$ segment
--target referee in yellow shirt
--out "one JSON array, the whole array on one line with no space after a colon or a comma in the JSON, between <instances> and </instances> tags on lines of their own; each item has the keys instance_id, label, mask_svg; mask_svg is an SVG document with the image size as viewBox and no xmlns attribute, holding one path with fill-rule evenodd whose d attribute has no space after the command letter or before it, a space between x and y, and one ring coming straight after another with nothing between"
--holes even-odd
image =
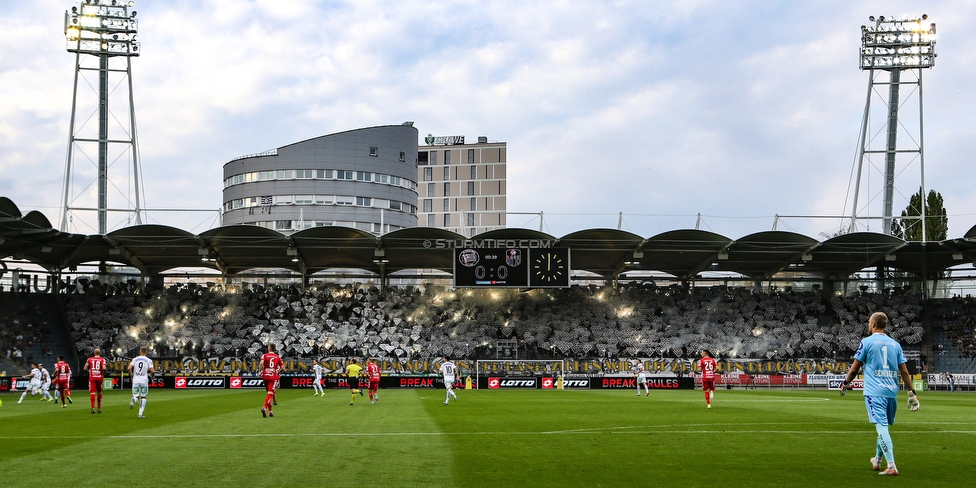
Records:
<instances>
[{"instance_id":1,"label":"referee in yellow shirt","mask_svg":"<svg viewBox=\"0 0 976 488\"><path fill-rule=\"evenodd\" d=\"M360 365L355 358L350 358L346 367L345 371L347 378L347 382L352 393L350 405L354 405L355 397L357 393L362 396L363 394L359 386L359 376L363 366Z\"/></svg>"}]
</instances>

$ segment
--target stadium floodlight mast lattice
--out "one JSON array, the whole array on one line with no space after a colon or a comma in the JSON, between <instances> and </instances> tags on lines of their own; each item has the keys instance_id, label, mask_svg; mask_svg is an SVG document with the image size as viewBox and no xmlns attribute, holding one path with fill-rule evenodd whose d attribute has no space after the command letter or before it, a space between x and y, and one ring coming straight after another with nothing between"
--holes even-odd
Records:
<instances>
[{"instance_id":1,"label":"stadium floodlight mast lattice","mask_svg":"<svg viewBox=\"0 0 976 488\"><path fill-rule=\"evenodd\" d=\"M107 234L107 212L112 211L134 213L136 225L141 224L140 166L138 153L131 73L131 58L139 56L141 47L138 37L138 23L133 1L117 0L82 0L65 12L64 29L68 52L76 53L76 62L67 154L66 158L60 230L67 232L71 210L98 212L98 234ZM72 194L72 168L76 151L91 159L83 150L86 145L97 145L97 202L94 208L75 205L80 197ZM98 106L92 110L98 112L98 131L95 137L78 134L75 127L78 104L79 75L87 71L98 71ZM110 149L121 147L117 154L110 154L117 160L127 153L131 158L134 199L128 197L130 209L108 209ZM110 75L121 74L128 80L128 94L129 118L127 126L109 113L110 90L109 85ZM112 120L117 121L124 136L110 137L109 125ZM98 58L98 67L83 66L82 55ZM124 60L124 68L110 67L110 60ZM85 130L87 124L81 123L81 130Z\"/></svg>"},{"instance_id":2,"label":"stadium floodlight mast lattice","mask_svg":"<svg viewBox=\"0 0 976 488\"><path fill-rule=\"evenodd\" d=\"M861 25L860 69L869 71L868 91L859 139L859 152L850 227L850 231L855 231L858 218L858 200L865 157L870 158L872 154L883 154L885 159L883 211L883 232L890 235L892 231L892 219L896 158L901 155L917 158L920 166L920 185L924 201L924 179L922 69L935 67L936 24L928 22L928 16L924 14L919 17L896 18L889 16L869 17L870 25ZM917 84L918 110L917 133L908 138L916 145L907 149L899 149L897 144L899 128L900 86ZM871 144L873 138L868 132L872 95L875 85L888 85L888 96L884 123L886 130L885 145L883 149L872 149ZM926 240L924 204L921 209L922 237ZM915 80L902 80L903 72L915 74ZM888 74L887 81L878 78L883 72Z\"/></svg>"}]
</instances>

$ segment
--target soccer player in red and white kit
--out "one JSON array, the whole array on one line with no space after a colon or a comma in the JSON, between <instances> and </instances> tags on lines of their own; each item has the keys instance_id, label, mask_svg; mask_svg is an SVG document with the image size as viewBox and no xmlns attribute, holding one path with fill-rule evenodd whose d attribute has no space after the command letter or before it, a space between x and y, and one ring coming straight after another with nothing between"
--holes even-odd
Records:
<instances>
[{"instance_id":1,"label":"soccer player in red and white kit","mask_svg":"<svg viewBox=\"0 0 976 488\"><path fill-rule=\"evenodd\" d=\"M366 372L368 377L369 384L368 389L369 393L370 403L373 404L378 400L378 389L381 377L381 370L375 359L369 358L367 362Z\"/></svg>"},{"instance_id":2,"label":"soccer player in red and white kit","mask_svg":"<svg viewBox=\"0 0 976 488\"><path fill-rule=\"evenodd\" d=\"M715 393L714 380L717 363L708 349L702 349L701 353L702 358L699 363L699 367L702 375L702 386L706 400L707 408L711 409L711 402Z\"/></svg>"},{"instance_id":3,"label":"soccer player in red and white kit","mask_svg":"<svg viewBox=\"0 0 976 488\"><path fill-rule=\"evenodd\" d=\"M64 356L60 355L54 369L54 382L56 395L59 395L62 404L62 408L66 408L65 402L72 403L70 396L70 386L71 368L64 360Z\"/></svg>"},{"instance_id":4,"label":"soccer player in red and white kit","mask_svg":"<svg viewBox=\"0 0 976 488\"><path fill-rule=\"evenodd\" d=\"M88 358L84 368L89 374L89 386L91 409L91 413L96 413L96 399L97 401L97 413L102 413L101 408L103 387L104 373L107 368L107 361L100 355L102 350L95 348L93 357Z\"/></svg>"},{"instance_id":5,"label":"soccer player in red and white kit","mask_svg":"<svg viewBox=\"0 0 976 488\"><path fill-rule=\"evenodd\" d=\"M276 392L277 387L281 372L285 370L282 360L279 355L275 353L275 344L268 344L268 352L261 357L259 368L260 367L262 371L262 378L266 388L266 398L261 412L263 417L273 416L273 412L272 407Z\"/></svg>"}]
</instances>

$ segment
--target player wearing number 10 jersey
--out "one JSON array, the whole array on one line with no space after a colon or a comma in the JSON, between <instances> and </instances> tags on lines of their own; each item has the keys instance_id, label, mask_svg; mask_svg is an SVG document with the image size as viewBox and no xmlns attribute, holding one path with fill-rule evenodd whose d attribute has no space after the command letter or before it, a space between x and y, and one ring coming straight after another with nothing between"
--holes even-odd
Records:
<instances>
[{"instance_id":1,"label":"player wearing number 10 jersey","mask_svg":"<svg viewBox=\"0 0 976 488\"><path fill-rule=\"evenodd\" d=\"M264 354L261 358L259 366L262 372L262 377L266 390L266 398L261 412L263 417L274 416L272 408L277 386L280 379L280 375L284 368L282 360L275 352L275 344L268 344L268 352Z\"/></svg>"},{"instance_id":2,"label":"player wearing number 10 jersey","mask_svg":"<svg viewBox=\"0 0 976 488\"><path fill-rule=\"evenodd\" d=\"M88 358L84 368L89 374L89 389L90 395L91 413L96 413L96 407L98 413L102 413L101 408L103 387L104 373L107 368L107 361L101 355L101 350L97 347L93 353L93 357Z\"/></svg>"}]
</instances>

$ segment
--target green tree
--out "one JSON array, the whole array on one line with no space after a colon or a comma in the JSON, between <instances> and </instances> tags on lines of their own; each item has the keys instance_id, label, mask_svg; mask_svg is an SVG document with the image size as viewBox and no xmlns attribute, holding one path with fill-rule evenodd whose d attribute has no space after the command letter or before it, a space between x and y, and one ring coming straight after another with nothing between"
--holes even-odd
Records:
<instances>
[{"instance_id":1,"label":"green tree","mask_svg":"<svg viewBox=\"0 0 976 488\"><path fill-rule=\"evenodd\" d=\"M925 237L927 241L941 241L947 238L948 221L942 195L934 190L930 190L925 201L925 221L926 233ZM921 189L913 194L906 209L901 212L901 218L895 219L892 224L892 235L908 241L922 241L922 220L917 218L913 219L905 217L921 217L922 193Z\"/></svg>"}]
</instances>

